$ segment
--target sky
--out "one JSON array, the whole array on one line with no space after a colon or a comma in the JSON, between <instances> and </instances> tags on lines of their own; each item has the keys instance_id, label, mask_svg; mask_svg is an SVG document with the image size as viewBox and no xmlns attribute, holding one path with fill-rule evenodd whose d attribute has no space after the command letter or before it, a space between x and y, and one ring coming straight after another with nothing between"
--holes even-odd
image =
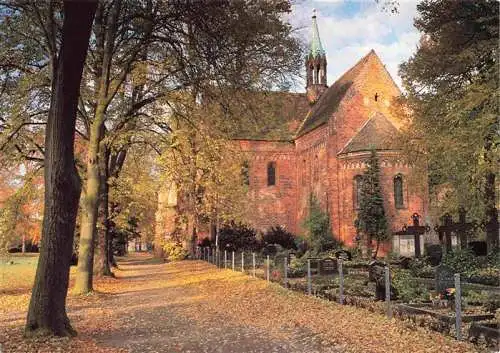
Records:
<instances>
[{"instance_id":1,"label":"sky","mask_svg":"<svg viewBox=\"0 0 500 353\"><path fill-rule=\"evenodd\" d=\"M327 69L328 73L327 82L329 86L339 77L372 49L377 53L395 81L401 89L401 80L398 75L398 66L414 53L419 39L419 33L413 26L413 19L416 15L416 8L417 0L399 0L399 13L393 14L389 11L383 11L382 6L374 0L343 1L339 0L296 0L290 19L291 24L296 28L299 36L308 43L310 43L311 33L311 17L315 8L322 45L327 55ZM304 87L296 90L304 92Z\"/></svg>"}]
</instances>

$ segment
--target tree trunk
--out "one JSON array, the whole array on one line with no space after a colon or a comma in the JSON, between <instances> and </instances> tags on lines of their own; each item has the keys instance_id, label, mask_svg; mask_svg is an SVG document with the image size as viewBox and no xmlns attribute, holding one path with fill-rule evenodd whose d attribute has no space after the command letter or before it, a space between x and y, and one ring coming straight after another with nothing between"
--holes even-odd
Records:
<instances>
[{"instance_id":1,"label":"tree trunk","mask_svg":"<svg viewBox=\"0 0 500 353\"><path fill-rule=\"evenodd\" d=\"M103 145L101 147L101 157L99 162L100 172L100 201L98 217L99 219L99 226L97 231L98 241L97 254L94 273L98 276L113 276L109 263L109 253L108 249L109 241L109 197L108 172L107 163L109 159L110 150L107 146Z\"/></svg>"},{"instance_id":2,"label":"tree trunk","mask_svg":"<svg viewBox=\"0 0 500 353\"><path fill-rule=\"evenodd\" d=\"M77 105L83 68L89 43L90 32L98 1L89 0L80 2L74 1L64 1L64 18L61 48L53 71L52 96L46 129L44 170L45 182L45 197L42 236L40 247L40 254L26 322L25 332L26 336L39 335L49 335L66 336L76 334L70 323L66 310L66 300L69 281L69 272L75 226L81 187L80 179L77 172L74 160L74 142Z\"/></svg>"},{"instance_id":3,"label":"tree trunk","mask_svg":"<svg viewBox=\"0 0 500 353\"><path fill-rule=\"evenodd\" d=\"M495 173L488 173L486 177L485 194L485 204L486 226L486 233L487 247L488 251L491 251L495 248L499 246L499 238L498 215L498 211L495 206Z\"/></svg>"},{"instance_id":4,"label":"tree trunk","mask_svg":"<svg viewBox=\"0 0 500 353\"><path fill-rule=\"evenodd\" d=\"M106 160L106 167L107 177L106 181L107 191L106 197L108 198L107 205L108 203L107 210L108 214L107 216L108 222L106 223L107 245L107 250L108 254L107 256L108 264L113 267L118 267L114 257L113 246L113 241L114 235L111 230L112 226L111 217L113 217L113 213L117 206L114 202L109 203L109 190L110 186L108 182L110 177L117 179L122 169L127 155L127 148L123 148L115 153L108 152ZM111 208L111 214L109 211Z\"/></svg>"},{"instance_id":5,"label":"tree trunk","mask_svg":"<svg viewBox=\"0 0 500 353\"><path fill-rule=\"evenodd\" d=\"M98 106L95 119L92 125L89 140L89 149L87 155L87 180L83 197L83 209L80 238L78 264L74 290L76 294L85 294L90 293L93 289L93 277L94 245L95 241L100 191L100 174L98 162L99 160L99 146L103 133L103 121L104 111Z\"/></svg>"}]
</instances>

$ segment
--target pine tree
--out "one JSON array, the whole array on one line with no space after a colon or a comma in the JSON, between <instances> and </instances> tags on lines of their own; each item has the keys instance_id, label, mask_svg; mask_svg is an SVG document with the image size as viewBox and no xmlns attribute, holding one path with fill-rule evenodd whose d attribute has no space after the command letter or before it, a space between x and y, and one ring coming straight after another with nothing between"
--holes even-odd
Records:
<instances>
[{"instance_id":1,"label":"pine tree","mask_svg":"<svg viewBox=\"0 0 500 353\"><path fill-rule=\"evenodd\" d=\"M360 209L355 224L358 231L366 235L368 248L371 249L372 240L375 239L377 243L373 258L376 258L379 248L381 242L387 241L389 237L387 220L385 214L382 192L380 184L380 170L377 156L375 150L372 150L369 160L367 161L368 167L364 173L361 186Z\"/></svg>"}]
</instances>

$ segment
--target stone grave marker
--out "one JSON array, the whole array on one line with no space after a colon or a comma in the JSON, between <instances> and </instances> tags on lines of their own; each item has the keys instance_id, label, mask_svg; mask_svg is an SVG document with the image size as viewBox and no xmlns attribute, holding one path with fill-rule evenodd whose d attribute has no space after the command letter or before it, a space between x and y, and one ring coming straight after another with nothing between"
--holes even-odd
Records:
<instances>
[{"instance_id":1,"label":"stone grave marker","mask_svg":"<svg viewBox=\"0 0 500 353\"><path fill-rule=\"evenodd\" d=\"M312 275L313 274L318 274L319 272L319 265L320 259L318 258L308 258L310 261L310 266Z\"/></svg>"},{"instance_id":2,"label":"stone grave marker","mask_svg":"<svg viewBox=\"0 0 500 353\"><path fill-rule=\"evenodd\" d=\"M326 258L319 261L319 274L324 275L332 275L337 273L338 272L337 265L337 260L332 258Z\"/></svg>"}]
</instances>

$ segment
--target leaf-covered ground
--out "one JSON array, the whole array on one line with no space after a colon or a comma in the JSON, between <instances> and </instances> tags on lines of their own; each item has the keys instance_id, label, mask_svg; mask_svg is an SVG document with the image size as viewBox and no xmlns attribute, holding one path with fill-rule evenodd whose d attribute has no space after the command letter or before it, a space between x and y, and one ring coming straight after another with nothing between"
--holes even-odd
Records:
<instances>
[{"instance_id":1,"label":"leaf-covered ground","mask_svg":"<svg viewBox=\"0 0 500 353\"><path fill-rule=\"evenodd\" d=\"M143 255L135 255L121 261L115 279L96 280L97 293L90 296L79 297L69 296L68 304L71 321L80 334L74 339L23 340L22 333L29 293L16 293L23 298L12 302L12 293L0 290L0 343L4 352L254 352L472 352L476 349L467 343L454 341L437 333L405 328L403 323L357 308L339 305L283 289L277 285L227 270L220 270L204 262L190 261L163 264Z\"/></svg>"}]
</instances>

